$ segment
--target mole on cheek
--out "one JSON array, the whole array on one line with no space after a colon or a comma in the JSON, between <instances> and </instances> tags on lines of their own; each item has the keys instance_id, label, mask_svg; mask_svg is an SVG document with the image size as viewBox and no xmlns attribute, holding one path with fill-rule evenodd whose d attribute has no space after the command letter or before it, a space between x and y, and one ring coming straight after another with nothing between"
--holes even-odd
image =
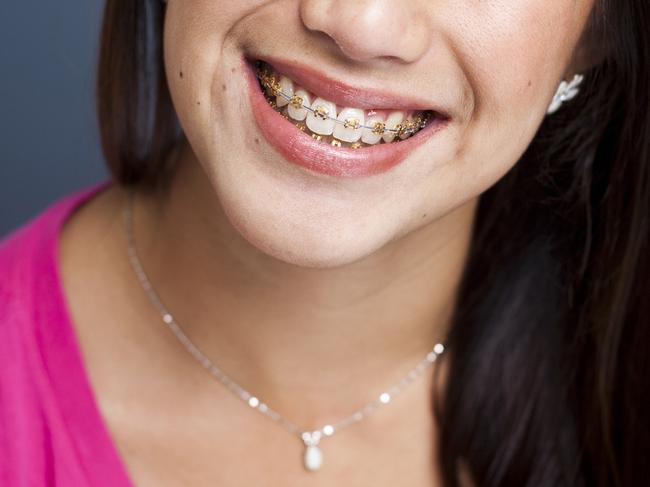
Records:
<instances>
[{"instance_id":1,"label":"mole on cheek","mask_svg":"<svg viewBox=\"0 0 650 487\"><path fill-rule=\"evenodd\" d=\"M222 84L222 91L226 92L227 90L227 88L225 84Z\"/></svg>"},{"instance_id":2,"label":"mole on cheek","mask_svg":"<svg viewBox=\"0 0 650 487\"><path fill-rule=\"evenodd\" d=\"M183 73L181 70L179 73L180 78L183 78Z\"/></svg>"}]
</instances>

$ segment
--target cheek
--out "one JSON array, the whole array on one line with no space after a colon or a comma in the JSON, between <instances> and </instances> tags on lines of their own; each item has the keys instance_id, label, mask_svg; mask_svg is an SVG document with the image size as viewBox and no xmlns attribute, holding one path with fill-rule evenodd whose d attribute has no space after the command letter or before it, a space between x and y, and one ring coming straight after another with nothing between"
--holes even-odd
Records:
<instances>
[{"instance_id":1,"label":"cheek","mask_svg":"<svg viewBox=\"0 0 650 487\"><path fill-rule=\"evenodd\" d=\"M521 114L534 114L534 118L539 118L565 70L591 9L592 0L498 0L488 1L467 0L454 3L455 21L459 28L455 32L455 41L459 54L459 58L476 98L475 110L478 115L487 114L493 119L507 114L510 118L518 107Z\"/></svg>"},{"instance_id":2,"label":"cheek","mask_svg":"<svg viewBox=\"0 0 650 487\"><path fill-rule=\"evenodd\" d=\"M210 126L218 129L219 117L214 116L221 111L225 97L220 90L232 66L225 66L223 53L228 47L228 34L239 21L268 1L253 0L181 0L169 3L165 17L164 38L164 66L173 103L185 133L195 149L201 151L205 145L210 143L211 135L202 132Z\"/></svg>"},{"instance_id":3,"label":"cheek","mask_svg":"<svg viewBox=\"0 0 650 487\"><path fill-rule=\"evenodd\" d=\"M549 102L567 68L592 6L592 0L461 0L456 2L446 18L454 27L448 34L473 98L472 111L457 156L460 164L475 172L476 189L482 191L495 182L516 163L530 143L546 113Z\"/></svg>"}]
</instances>

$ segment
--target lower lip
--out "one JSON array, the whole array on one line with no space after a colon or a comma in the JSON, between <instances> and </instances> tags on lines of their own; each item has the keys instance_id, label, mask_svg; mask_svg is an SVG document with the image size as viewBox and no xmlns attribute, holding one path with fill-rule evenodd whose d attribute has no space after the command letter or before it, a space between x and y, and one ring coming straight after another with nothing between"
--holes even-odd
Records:
<instances>
[{"instance_id":1,"label":"lower lip","mask_svg":"<svg viewBox=\"0 0 650 487\"><path fill-rule=\"evenodd\" d=\"M294 164L319 173L337 177L366 177L387 171L401 162L413 151L446 126L446 120L436 119L429 122L426 127L413 136L401 142L374 145L357 149L339 148L317 141L301 131L270 106L262 92L253 68L250 63L244 61L244 69L247 79L253 113L257 124L266 140L288 161Z\"/></svg>"}]
</instances>

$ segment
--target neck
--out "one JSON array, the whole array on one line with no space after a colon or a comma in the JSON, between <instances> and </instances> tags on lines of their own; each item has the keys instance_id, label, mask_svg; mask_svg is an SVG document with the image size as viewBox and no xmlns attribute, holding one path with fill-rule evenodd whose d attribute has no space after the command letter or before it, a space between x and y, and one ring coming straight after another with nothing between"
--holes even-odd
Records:
<instances>
[{"instance_id":1,"label":"neck","mask_svg":"<svg viewBox=\"0 0 650 487\"><path fill-rule=\"evenodd\" d=\"M301 411L322 408L322 398L335 389L341 403L323 414L349 413L351 405L373 399L371 395L399 380L438 342L443 342L448 332L456 293L467 255L476 201L471 202L420 229L390 243L362 260L333 268L307 268L289 264L266 255L250 244L230 225L209 182L191 151L184 151L170 187L163 199L139 193L134 201L134 229L141 262L163 302L195 344L223 370L245 388L282 411L293 411L298 421Z\"/></svg>"}]
</instances>

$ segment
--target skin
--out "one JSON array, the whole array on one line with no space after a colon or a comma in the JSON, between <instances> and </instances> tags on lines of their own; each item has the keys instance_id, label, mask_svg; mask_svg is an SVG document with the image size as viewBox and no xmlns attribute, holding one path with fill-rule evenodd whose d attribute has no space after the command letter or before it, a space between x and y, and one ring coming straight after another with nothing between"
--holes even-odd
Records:
<instances>
[{"instance_id":1,"label":"skin","mask_svg":"<svg viewBox=\"0 0 650 487\"><path fill-rule=\"evenodd\" d=\"M172 98L188 141L177 150L178 164L169 192L158 196L137 193L135 208L136 238L144 266L164 302L195 342L239 383L296 423L311 429L346 415L398 380L449 332L449 317L466 260L478 198L515 164L534 136L561 78L570 78L593 0L412 0L408 2L313 0L168 0L164 37L165 66ZM67 221L61 239L61 270L71 312L99 406L131 477L138 486L194 485L345 486L441 485L439 467L432 460L437 451L436 426L431 414L432 390L443 390L446 360L435 385L432 374L417 381L395 400L360 423L322 442L326 464L316 475L302 471L300 442L257 412L244 405L205 373L162 325L127 264L121 217L125 192L115 186L91 200ZM453 116L450 125L390 172L364 179L334 180L289 166L265 141L252 118L240 64L242 55L253 50L313 63L338 79L399 92L420 93L434 105L443 104Z\"/></svg>"}]
</instances>

